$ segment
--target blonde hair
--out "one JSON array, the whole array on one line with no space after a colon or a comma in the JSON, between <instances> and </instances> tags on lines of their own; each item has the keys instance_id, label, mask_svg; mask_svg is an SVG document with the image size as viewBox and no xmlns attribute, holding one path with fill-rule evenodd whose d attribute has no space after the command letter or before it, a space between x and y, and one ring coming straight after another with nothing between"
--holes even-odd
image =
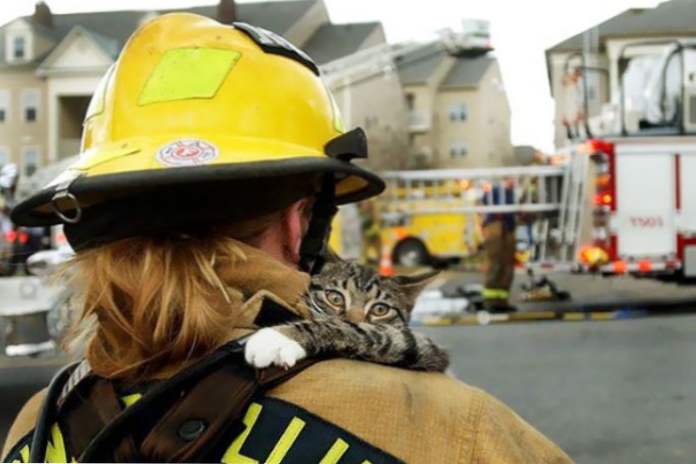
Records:
<instances>
[{"instance_id":1,"label":"blonde hair","mask_svg":"<svg viewBox=\"0 0 696 464\"><path fill-rule=\"evenodd\" d=\"M235 239L249 241L263 234L283 213L277 212L252 220L227 226L210 233L173 237L137 237L120 240L78 253L73 263L77 271L74 276L82 302L82 310L72 337L85 340L84 354L96 374L109 378L120 377L135 381L149 378L166 369L177 369L210 352L226 341L238 317L224 282L219 277L224 269L245 258Z\"/></svg>"}]
</instances>

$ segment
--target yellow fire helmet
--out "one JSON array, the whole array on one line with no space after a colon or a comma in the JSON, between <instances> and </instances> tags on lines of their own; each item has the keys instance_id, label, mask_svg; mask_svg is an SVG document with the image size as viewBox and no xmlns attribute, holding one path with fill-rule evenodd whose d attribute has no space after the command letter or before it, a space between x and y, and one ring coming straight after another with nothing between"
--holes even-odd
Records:
<instances>
[{"instance_id":1,"label":"yellow fire helmet","mask_svg":"<svg viewBox=\"0 0 696 464\"><path fill-rule=\"evenodd\" d=\"M275 33L243 23L223 24L199 15L177 13L164 15L144 24L133 34L93 95L84 122L80 159L45 188L16 206L11 217L16 223L29 226L64 224L67 238L76 250L125 237L202 223L240 219L282 208L302 197L324 190L335 205L360 200L379 194L385 188L381 178L351 163L351 159L367 157L366 138L361 129L344 132L334 99L320 79L318 68L306 54Z\"/></svg>"}]
</instances>

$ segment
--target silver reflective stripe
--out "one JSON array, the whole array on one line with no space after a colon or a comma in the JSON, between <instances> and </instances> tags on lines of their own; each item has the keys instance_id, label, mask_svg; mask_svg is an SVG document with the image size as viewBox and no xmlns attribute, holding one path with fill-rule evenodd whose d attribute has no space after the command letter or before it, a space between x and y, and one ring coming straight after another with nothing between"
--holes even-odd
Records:
<instances>
[{"instance_id":1,"label":"silver reflective stripe","mask_svg":"<svg viewBox=\"0 0 696 464\"><path fill-rule=\"evenodd\" d=\"M65 400L73 389L84 379L91 373L91 368L87 360L83 360L73 371L68 379L65 384L58 400L58 405L62 405Z\"/></svg>"}]
</instances>

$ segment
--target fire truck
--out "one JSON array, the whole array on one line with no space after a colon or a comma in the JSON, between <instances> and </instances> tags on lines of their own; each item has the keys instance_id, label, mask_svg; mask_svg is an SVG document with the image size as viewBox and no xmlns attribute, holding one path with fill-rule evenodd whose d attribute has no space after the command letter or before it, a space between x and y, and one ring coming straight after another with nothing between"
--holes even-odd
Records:
<instances>
[{"instance_id":1,"label":"fire truck","mask_svg":"<svg viewBox=\"0 0 696 464\"><path fill-rule=\"evenodd\" d=\"M588 100L593 93L589 86L597 83L602 70L586 65L583 53L568 58L576 63L567 66L568 75L564 82L570 93L579 96L574 118L565 122L571 143L564 151L567 159L582 156L588 157L586 207L580 237L582 245L577 257L579 266L595 268L606 274L633 273L637 275L666 278L687 279L696 277L696 42L676 40L630 43L624 46L618 59L618 89L597 115L590 115ZM604 72L601 78L608 79L610 73Z\"/></svg>"},{"instance_id":2,"label":"fire truck","mask_svg":"<svg viewBox=\"0 0 696 464\"><path fill-rule=\"evenodd\" d=\"M397 264L410 266L458 260L475 254L482 241L480 228L483 215L512 213L528 218L519 222L519 239L520 251L534 247L534 257L546 258L548 242L540 240L533 243L535 237L548 235L553 217L555 227L562 208L562 189L568 167L540 166L522 166L478 169L443 169L385 172L383 176L387 185L386 191L377 201L381 225L381 244ZM508 184L513 196L504 204L496 204L493 200L493 189L507 188L503 186Z\"/></svg>"},{"instance_id":3,"label":"fire truck","mask_svg":"<svg viewBox=\"0 0 696 464\"><path fill-rule=\"evenodd\" d=\"M480 215L498 212L514 213L529 218L517 229L530 231L526 238L529 255L528 267L541 270L567 270L577 272L597 272L606 275L628 274L671 280L696 279L696 42L669 40L626 44L618 57L620 74L615 91L597 114L590 114L588 101L593 83L590 74L602 72L604 79L609 80L609 72L585 64L584 54L570 55L564 82L568 95L577 102L574 115L567 120L569 144L551 157L549 166L516 167L481 170L402 171L385 174L388 186L380 211L386 244L398 262L404 249L419 258L437 256L437 250L429 244L446 221L436 221L438 215ZM504 182L513 183L515 200L512 204L496 205L483 201L489 188ZM422 217L430 217L430 226L423 228L413 226ZM461 227L446 233L462 236L467 232Z\"/></svg>"}]
</instances>

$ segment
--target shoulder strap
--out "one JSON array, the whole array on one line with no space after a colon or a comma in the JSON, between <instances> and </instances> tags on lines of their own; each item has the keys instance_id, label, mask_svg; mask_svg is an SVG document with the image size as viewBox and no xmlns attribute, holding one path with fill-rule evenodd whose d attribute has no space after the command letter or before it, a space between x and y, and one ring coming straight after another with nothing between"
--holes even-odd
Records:
<instances>
[{"instance_id":1,"label":"shoulder strap","mask_svg":"<svg viewBox=\"0 0 696 464\"><path fill-rule=\"evenodd\" d=\"M212 461L221 458L211 453L219 452L223 441L239 434L243 429L241 421L244 413L255 396L268 389L291 378L316 361L306 360L290 369L272 368L257 372L242 363L231 363L224 366L202 380L167 412L145 438L140 448L142 456L157 462L171 462Z\"/></svg>"},{"instance_id":2,"label":"shoulder strap","mask_svg":"<svg viewBox=\"0 0 696 464\"><path fill-rule=\"evenodd\" d=\"M138 459L158 462L185 461L201 461L220 458L205 456L210 452L214 452L218 443L240 429L242 416L255 395L294 376L317 361L308 359L287 370L276 368L257 371L246 364L243 358L242 346L238 341L227 345L204 361L155 386L140 400L116 416L90 442L80 457L81 462L97 462L107 460L134 460L133 456L127 456L120 451L127 450L122 441L142 433L143 439L135 438L140 443Z\"/></svg>"},{"instance_id":3,"label":"shoulder strap","mask_svg":"<svg viewBox=\"0 0 696 464\"><path fill-rule=\"evenodd\" d=\"M68 365L63 368L54 376L49 385L39 414L37 420L30 447L30 453L29 462L43 462L45 457L49 434L50 429L56 418L57 404L63 388L69 378L77 367L79 363L74 363Z\"/></svg>"},{"instance_id":4,"label":"shoulder strap","mask_svg":"<svg viewBox=\"0 0 696 464\"><path fill-rule=\"evenodd\" d=\"M86 448L94 437L116 417L123 412L124 407L112 382L105 379L91 376L87 385L83 384L71 395L66 397L60 409L59 422L62 432L70 446L70 451L78 455ZM137 460L138 454L133 437L129 435L125 437L116 449L110 450L114 461Z\"/></svg>"}]
</instances>

